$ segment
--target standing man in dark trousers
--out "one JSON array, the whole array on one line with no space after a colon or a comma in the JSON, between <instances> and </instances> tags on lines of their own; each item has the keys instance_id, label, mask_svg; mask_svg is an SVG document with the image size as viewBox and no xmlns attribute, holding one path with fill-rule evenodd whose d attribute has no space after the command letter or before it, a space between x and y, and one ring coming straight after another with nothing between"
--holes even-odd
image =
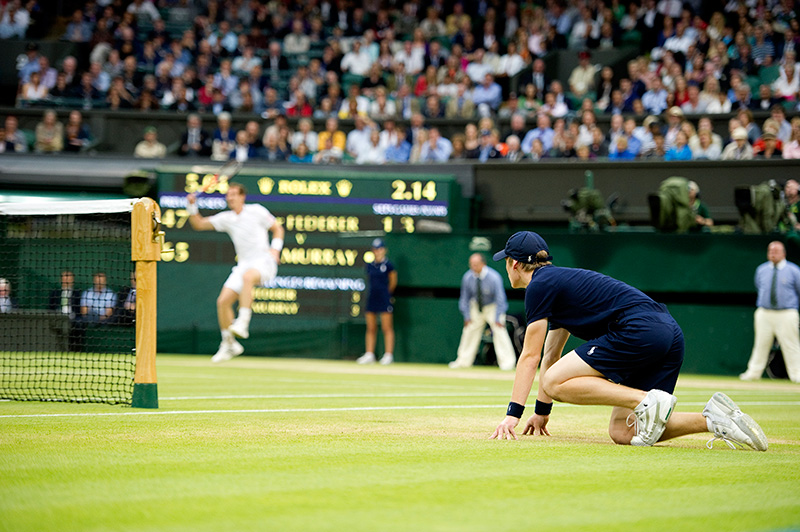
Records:
<instances>
[{"instance_id":1,"label":"standing man in dark trousers","mask_svg":"<svg viewBox=\"0 0 800 532\"><path fill-rule=\"evenodd\" d=\"M781 348L788 375L792 382L800 384L800 316L798 312L800 301L800 267L786 260L786 249L782 242L774 241L769 244L767 255L768 261L757 267L755 275L755 285L757 289L757 308L754 315L755 338L747 370L739 376L741 380L751 381L760 379L767 365L769 353L776 338Z\"/></svg>"}]
</instances>

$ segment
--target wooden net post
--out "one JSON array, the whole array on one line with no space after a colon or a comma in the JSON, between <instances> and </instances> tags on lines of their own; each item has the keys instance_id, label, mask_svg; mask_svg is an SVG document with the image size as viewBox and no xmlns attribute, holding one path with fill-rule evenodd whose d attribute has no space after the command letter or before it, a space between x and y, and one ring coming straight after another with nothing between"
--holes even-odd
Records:
<instances>
[{"instance_id":1,"label":"wooden net post","mask_svg":"<svg viewBox=\"0 0 800 532\"><path fill-rule=\"evenodd\" d=\"M132 407L143 408L158 408L156 365L157 301L157 263L161 257L163 233L160 229L160 210L156 202L149 198L142 198L135 203L132 214L132 238L131 259L136 263L136 316L135 325L136 361Z\"/></svg>"}]
</instances>

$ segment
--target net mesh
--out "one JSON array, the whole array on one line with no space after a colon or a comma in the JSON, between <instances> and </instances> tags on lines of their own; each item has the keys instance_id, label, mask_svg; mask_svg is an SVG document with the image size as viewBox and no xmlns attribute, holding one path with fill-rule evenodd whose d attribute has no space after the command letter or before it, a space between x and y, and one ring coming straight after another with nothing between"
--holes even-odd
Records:
<instances>
[{"instance_id":1,"label":"net mesh","mask_svg":"<svg viewBox=\"0 0 800 532\"><path fill-rule=\"evenodd\" d=\"M4 214L0 213L0 354L0 398L18 400L93 402L130 405L132 396L135 367L135 265L131 260L131 212L83 214Z\"/></svg>"}]
</instances>

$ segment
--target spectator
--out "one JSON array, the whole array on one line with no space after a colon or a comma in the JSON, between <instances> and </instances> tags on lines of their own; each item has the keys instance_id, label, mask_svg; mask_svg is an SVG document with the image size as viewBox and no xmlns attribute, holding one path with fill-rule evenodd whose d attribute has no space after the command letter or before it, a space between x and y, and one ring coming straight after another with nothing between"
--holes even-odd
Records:
<instances>
[{"instance_id":1,"label":"spectator","mask_svg":"<svg viewBox=\"0 0 800 532\"><path fill-rule=\"evenodd\" d=\"M754 144L761 136L761 130L755 122L754 119L753 114L750 110L744 109L740 109L737 113L737 117L747 132L749 144Z\"/></svg>"},{"instance_id":2,"label":"spectator","mask_svg":"<svg viewBox=\"0 0 800 532\"><path fill-rule=\"evenodd\" d=\"M519 162L526 158L526 154L521 149L521 141L518 135L511 134L506 139L506 144L508 149L504 157L508 162Z\"/></svg>"},{"instance_id":3,"label":"spectator","mask_svg":"<svg viewBox=\"0 0 800 532\"><path fill-rule=\"evenodd\" d=\"M526 153L530 153L532 144L535 139L539 139L542 143L543 151L548 152L552 149L554 132L551 127L551 121L549 116L545 114L540 114L537 118L537 127L529 131L525 136L522 142L522 150Z\"/></svg>"},{"instance_id":4,"label":"spectator","mask_svg":"<svg viewBox=\"0 0 800 532\"><path fill-rule=\"evenodd\" d=\"M655 75L650 77L650 85L648 89L642 97L642 102L647 112L653 115L659 115L665 111L668 107L668 93L663 86L661 76Z\"/></svg>"},{"instance_id":5,"label":"spectator","mask_svg":"<svg viewBox=\"0 0 800 532\"><path fill-rule=\"evenodd\" d=\"M589 149L593 157L607 157L609 152L609 143L606 139L602 131L599 127L595 127L592 131L592 141L589 145Z\"/></svg>"},{"instance_id":6,"label":"spectator","mask_svg":"<svg viewBox=\"0 0 800 532\"><path fill-rule=\"evenodd\" d=\"M788 142L791 136L791 124L786 119L786 112L782 105L777 104L770 107L770 117L777 123L778 127L776 134L777 138L783 143Z\"/></svg>"},{"instance_id":7,"label":"spectator","mask_svg":"<svg viewBox=\"0 0 800 532\"><path fill-rule=\"evenodd\" d=\"M107 323L111 317L116 306L117 298L115 293L107 287L107 278L105 272L96 272L93 276L93 287L83 292L80 303L81 307L81 316L84 321L90 323Z\"/></svg>"},{"instance_id":8,"label":"spectator","mask_svg":"<svg viewBox=\"0 0 800 532\"><path fill-rule=\"evenodd\" d=\"M186 157L207 157L211 155L211 146L212 142L208 133L202 129L202 124L200 115L193 113L188 115L187 120L187 130L182 134L179 155Z\"/></svg>"},{"instance_id":9,"label":"spectator","mask_svg":"<svg viewBox=\"0 0 800 532\"><path fill-rule=\"evenodd\" d=\"M9 150L18 153L23 153L28 151L28 141L26 135L18 129L18 119L14 116L10 115L6 117L4 124L5 126L5 140L7 145L10 144L13 146L13 150Z\"/></svg>"},{"instance_id":10,"label":"spectator","mask_svg":"<svg viewBox=\"0 0 800 532\"><path fill-rule=\"evenodd\" d=\"M0 39L24 39L28 28L30 24L30 14L21 4L21 0L12 0L5 4L4 8L0 6Z\"/></svg>"},{"instance_id":11,"label":"spectator","mask_svg":"<svg viewBox=\"0 0 800 532\"><path fill-rule=\"evenodd\" d=\"M63 125L57 121L57 115L55 111L51 110L46 110L43 115L43 120L37 124L35 131L35 148L38 153L54 153L63 151L64 134Z\"/></svg>"},{"instance_id":12,"label":"spectator","mask_svg":"<svg viewBox=\"0 0 800 532\"><path fill-rule=\"evenodd\" d=\"M423 69L425 65L424 52L414 48L413 41L407 40L402 43L402 48L394 53L394 60L396 65L403 65L403 72L408 75L417 76Z\"/></svg>"},{"instance_id":13,"label":"spectator","mask_svg":"<svg viewBox=\"0 0 800 532\"><path fill-rule=\"evenodd\" d=\"M289 153L282 148L279 143L279 138L278 134L273 132L274 133L267 133L264 143L264 147L261 156L269 162L278 162L288 160Z\"/></svg>"},{"instance_id":14,"label":"spectator","mask_svg":"<svg viewBox=\"0 0 800 532\"><path fill-rule=\"evenodd\" d=\"M311 164L313 161L313 155L309 151L308 147L304 143L300 143L297 147L289 157L288 161L291 163L304 164Z\"/></svg>"},{"instance_id":15,"label":"spectator","mask_svg":"<svg viewBox=\"0 0 800 532\"><path fill-rule=\"evenodd\" d=\"M236 133L234 146L229 155L229 158L238 162L243 163L251 159L255 159L259 157L259 150L249 142L249 136L246 130L240 130Z\"/></svg>"},{"instance_id":16,"label":"spectator","mask_svg":"<svg viewBox=\"0 0 800 532\"><path fill-rule=\"evenodd\" d=\"M358 164L382 164L386 162L385 149L381 144L380 139L380 132L377 128L369 129L369 138L367 143L360 149L355 162Z\"/></svg>"},{"instance_id":17,"label":"spectator","mask_svg":"<svg viewBox=\"0 0 800 532\"><path fill-rule=\"evenodd\" d=\"M313 129L313 122L308 118L301 118L298 122L298 130L292 134L290 143L293 151L296 151L301 144L305 145L308 151L312 152L316 152L318 148L318 134Z\"/></svg>"},{"instance_id":18,"label":"spectator","mask_svg":"<svg viewBox=\"0 0 800 532\"><path fill-rule=\"evenodd\" d=\"M446 138L442 137L438 128L430 128L428 140L425 144L421 146L420 155L420 162L444 162L448 161L453 150L452 143Z\"/></svg>"},{"instance_id":19,"label":"spectator","mask_svg":"<svg viewBox=\"0 0 800 532\"><path fill-rule=\"evenodd\" d=\"M92 36L92 27L88 22L84 20L83 11L77 8L73 13L70 21L62 38L64 40L76 43L88 43Z\"/></svg>"},{"instance_id":20,"label":"spectator","mask_svg":"<svg viewBox=\"0 0 800 532\"><path fill-rule=\"evenodd\" d=\"M411 146L406 137L404 128L398 125L395 141L386 148L385 154L386 162L393 163L405 163L409 162Z\"/></svg>"},{"instance_id":21,"label":"spectator","mask_svg":"<svg viewBox=\"0 0 800 532\"><path fill-rule=\"evenodd\" d=\"M766 84L761 84L759 87L759 91L758 98L751 98L749 106L749 109L756 111L767 111L776 105L780 105L781 101L773 96L771 87Z\"/></svg>"},{"instance_id":22,"label":"spectator","mask_svg":"<svg viewBox=\"0 0 800 532\"><path fill-rule=\"evenodd\" d=\"M358 159L362 152L368 150L370 143L371 130L375 129L363 116L356 116L354 119L354 129L347 134L345 146L345 152L354 159Z\"/></svg>"},{"instance_id":23,"label":"spectator","mask_svg":"<svg viewBox=\"0 0 800 532\"><path fill-rule=\"evenodd\" d=\"M794 102L797 98L797 94L800 89L800 76L797 75L800 71L800 67L796 62L796 52L793 50L789 50L784 53L784 60L779 69L779 77L772 85L775 97L785 101Z\"/></svg>"},{"instance_id":24,"label":"spectator","mask_svg":"<svg viewBox=\"0 0 800 532\"><path fill-rule=\"evenodd\" d=\"M625 135L616 136L616 141L612 143L608 156L612 160L632 160L636 158L636 153L630 149L629 141L630 139Z\"/></svg>"},{"instance_id":25,"label":"spectator","mask_svg":"<svg viewBox=\"0 0 800 532\"><path fill-rule=\"evenodd\" d=\"M18 305L15 299L11 297L11 284L6 278L0 278L0 313L10 313L16 311L18 307Z\"/></svg>"},{"instance_id":26,"label":"spectator","mask_svg":"<svg viewBox=\"0 0 800 532\"><path fill-rule=\"evenodd\" d=\"M165 145L158 141L156 128L152 126L149 126L144 129L143 140L136 144L134 151L134 157L139 158L165 158L167 150Z\"/></svg>"},{"instance_id":27,"label":"spectator","mask_svg":"<svg viewBox=\"0 0 800 532\"><path fill-rule=\"evenodd\" d=\"M338 148L333 145L333 140L331 136L320 138L320 145L321 149L313 156L313 162L316 164L339 164L342 160L343 154L343 150Z\"/></svg>"},{"instance_id":28,"label":"spectator","mask_svg":"<svg viewBox=\"0 0 800 532\"><path fill-rule=\"evenodd\" d=\"M699 141L697 146L691 149L693 160L716 160L720 159L721 155L720 147L712 143L711 132L705 129L698 132L697 134Z\"/></svg>"},{"instance_id":29,"label":"spectator","mask_svg":"<svg viewBox=\"0 0 800 532\"><path fill-rule=\"evenodd\" d=\"M112 317L113 322L120 325L129 326L134 325L136 316L136 273L134 269L130 274L130 285L121 288L117 295L117 306Z\"/></svg>"},{"instance_id":30,"label":"spectator","mask_svg":"<svg viewBox=\"0 0 800 532\"><path fill-rule=\"evenodd\" d=\"M748 140L748 135L746 129L743 127L737 127L732 133L732 142L727 145L723 151L721 158L723 160L748 160L753 159L753 149Z\"/></svg>"},{"instance_id":31,"label":"spectator","mask_svg":"<svg viewBox=\"0 0 800 532\"><path fill-rule=\"evenodd\" d=\"M681 105L681 110L686 114L700 114L706 111L707 103L700 98L700 91L699 86L695 83L690 83L688 87L688 100Z\"/></svg>"},{"instance_id":32,"label":"spectator","mask_svg":"<svg viewBox=\"0 0 800 532\"><path fill-rule=\"evenodd\" d=\"M147 20L152 21L159 20L161 17L157 9L151 0L133 0L131 4L127 8L127 12L135 15L140 24L141 23Z\"/></svg>"},{"instance_id":33,"label":"spectator","mask_svg":"<svg viewBox=\"0 0 800 532\"><path fill-rule=\"evenodd\" d=\"M292 21L292 30L283 40L283 49L285 53L294 55L305 54L310 50L311 44L311 38L305 34L305 28L302 20L296 19Z\"/></svg>"},{"instance_id":34,"label":"spectator","mask_svg":"<svg viewBox=\"0 0 800 532\"><path fill-rule=\"evenodd\" d=\"M776 134L771 131L765 131L762 136L763 144L763 149L757 150L753 157L757 159L778 159L782 158L782 150L777 146L778 140Z\"/></svg>"},{"instance_id":35,"label":"spectator","mask_svg":"<svg viewBox=\"0 0 800 532\"><path fill-rule=\"evenodd\" d=\"M591 55L589 51L582 51L578 54L579 58L579 63L572 71L569 77L569 84L570 90L575 97L580 98L586 96L589 92L593 92L595 88L595 76L600 68L590 63ZM584 8L584 11L589 11L588 8ZM575 28L579 28L577 24Z\"/></svg>"},{"instance_id":36,"label":"spectator","mask_svg":"<svg viewBox=\"0 0 800 532\"><path fill-rule=\"evenodd\" d=\"M88 128L83 122L83 118L81 112L77 110L70 111L69 117L64 129L65 130L64 151L73 152L80 152L90 144L91 140L91 136Z\"/></svg>"},{"instance_id":37,"label":"spectator","mask_svg":"<svg viewBox=\"0 0 800 532\"><path fill-rule=\"evenodd\" d=\"M346 134L342 131L339 130L339 123L338 119L334 117L329 117L325 123L325 130L319 133L318 138L319 146L324 147L326 144L326 140L330 138L332 141L332 147L338 149L342 155L343 154L346 146L347 138Z\"/></svg>"},{"instance_id":38,"label":"spectator","mask_svg":"<svg viewBox=\"0 0 800 532\"><path fill-rule=\"evenodd\" d=\"M794 117L791 121L791 134L790 141L784 144L782 155L784 159L800 159L800 117Z\"/></svg>"},{"instance_id":39,"label":"spectator","mask_svg":"<svg viewBox=\"0 0 800 532\"><path fill-rule=\"evenodd\" d=\"M49 295L48 308L50 310L68 317L70 321L69 344L69 350L77 352L82 350L82 336L81 329L77 324L75 320L81 316L81 292L74 287L74 275L72 271L68 270L63 270L60 276L60 288L52 290Z\"/></svg>"},{"instance_id":40,"label":"spectator","mask_svg":"<svg viewBox=\"0 0 800 532\"><path fill-rule=\"evenodd\" d=\"M30 73L29 81L22 85L19 95L21 102L35 102L44 100L48 97L49 91L48 89L41 80L41 75L39 71L35 71Z\"/></svg>"},{"instance_id":41,"label":"spectator","mask_svg":"<svg viewBox=\"0 0 800 532\"><path fill-rule=\"evenodd\" d=\"M236 141L236 132L231 125L231 116L229 112L224 111L217 114L217 126L214 131L212 137L212 144L211 159L215 161L226 161L230 159L230 156Z\"/></svg>"},{"instance_id":42,"label":"spectator","mask_svg":"<svg viewBox=\"0 0 800 532\"><path fill-rule=\"evenodd\" d=\"M688 137L684 131L679 131L676 135L674 145L669 148L665 154L664 159L666 161L672 161L691 160L692 156L692 152L688 145Z\"/></svg>"},{"instance_id":43,"label":"spectator","mask_svg":"<svg viewBox=\"0 0 800 532\"><path fill-rule=\"evenodd\" d=\"M368 50L363 48L363 41L359 39L354 40L352 49L343 56L341 63L341 68L344 73L348 73L363 77L367 75L372 64L372 59Z\"/></svg>"},{"instance_id":44,"label":"spectator","mask_svg":"<svg viewBox=\"0 0 800 532\"><path fill-rule=\"evenodd\" d=\"M481 132L479 152L478 155L478 160L483 163L491 159L498 159L502 158L502 153L498 150L491 131L485 130Z\"/></svg>"},{"instance_id":45,"label":"spectator","mask_svg":"<svg viewBox=\"0 0 800 532\"><path fill-rule=\"evenodd\" d=\"M675 143L677 135L681 128L681 126L684 120L684 114L681 108L673 105L668 111L667 114L668 125L665 137L666 144L668 148L672 147Z\"/></svg>"}]
</instances>

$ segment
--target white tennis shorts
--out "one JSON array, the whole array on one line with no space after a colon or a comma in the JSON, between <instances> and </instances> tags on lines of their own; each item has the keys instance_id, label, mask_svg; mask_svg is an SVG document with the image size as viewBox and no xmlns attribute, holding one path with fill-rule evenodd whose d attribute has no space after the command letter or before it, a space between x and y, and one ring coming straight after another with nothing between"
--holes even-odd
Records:
<instances>
[{"instance_id":1,"label":"white tennis shorts","mask_svg":"<svg viewBox=\"0 0 800 532\"><path fill-rule=\"evenodd\" d=\"M259 271L261 275L261 286L272 280L277 275L277 265L271 256L262 260L242 262L233 267L231 273L225 282L223 286L232 290L238 294L241 293L243 286L243 279L244 273L251 269L255 269Z\"/></svg>"}]
</instances>

